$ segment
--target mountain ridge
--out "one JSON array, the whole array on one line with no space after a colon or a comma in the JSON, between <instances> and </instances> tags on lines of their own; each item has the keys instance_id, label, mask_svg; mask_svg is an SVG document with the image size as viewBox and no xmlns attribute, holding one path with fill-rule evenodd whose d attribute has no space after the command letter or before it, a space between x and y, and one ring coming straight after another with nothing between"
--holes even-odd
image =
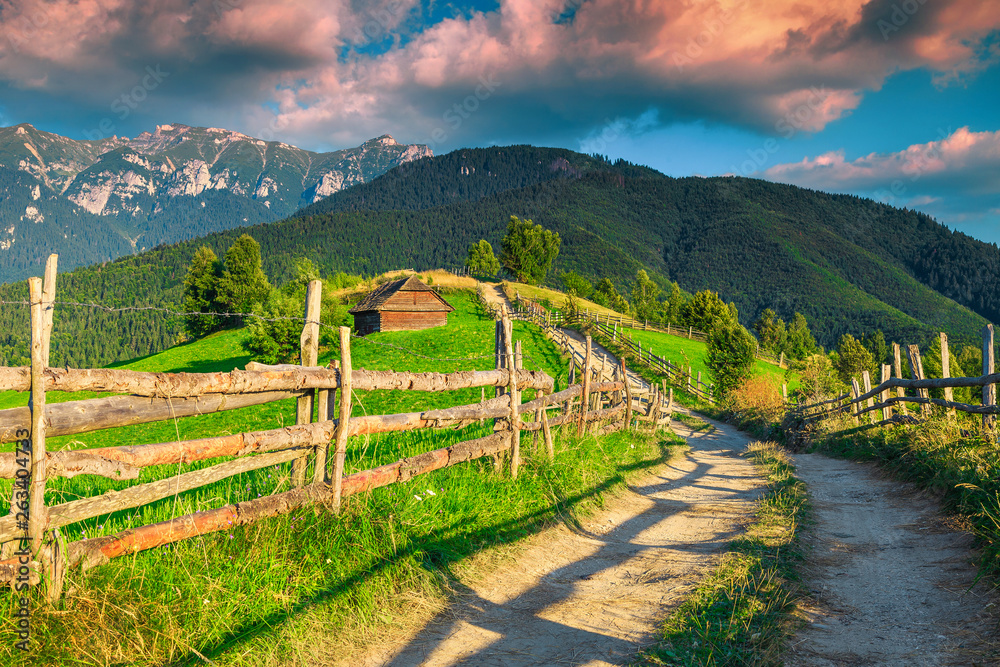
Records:
<instances>
[{"instance_id":1,"label":"mountain ridge","mask_svg":"<svg viewBox=\"0 0 1000 667\"><path fill-rule=\"evenodd\" d=\"M0 282L23 278L51 252L59 252L67 268L119 256L233 226L277 220L345 188L368 181L396 165L433 155L428 146L399 144L389 134L373 138L356 147L322 153L301 149L282 142L268 142L228 129L195 127L181 124L161 125L132 139L116 136L99 140L76 140L39 130L25 123L0 129Z\"/></svg>"},{"instance_id":2,"label":"mountain ridge","mask_svg":"<svg viewBox=\"0 0 1000 667\"><path fill-rule=\"evenodd\" d=\"M511 215L528 218L561 234L562 249L547 281L557 285L559 272L572 270L595 281L608 276L625 293L640 268L666 291L673 280L690 293L710 288L738 307L742 324L749 326L766 307L788 322L797 311L804 314L819 342L829 349L843 333L862 335L882 329L890 341L927 343L944 330L955 344L974 344L985 321L1000 319L1000 297L986 288L1000 279L1000 250L948 229L926 216L849 195L837 195L742 177L671 178L653 170L560 149L517 146L461 150L404 164L367 183L337 193L284 220L222 231L61 275L59 291L79 300L97 300L110 307L141 304L178 306L186 267L198 245L209 245L220 258L240 234L249 233L260 242L265 270L276 285L293 278L295 259L307 256L326 275L341 271L371 275L406 266L421 270L462 265L469 245L485 238L497 248ZM178 335L180 320L128 324L128 336L112 333L116 324L90 313L91 328L65 340L67 364L117 354L113 340L147 354ZM70 349L106 326L108 333L87 343L102 352L78 356ZM0 341L0 357L14 358L15 336ZM0 287L0 298L18 299L24 285ZM13 316L0 314L0 324L16 330Z\"/></svg>"}]
</instances>

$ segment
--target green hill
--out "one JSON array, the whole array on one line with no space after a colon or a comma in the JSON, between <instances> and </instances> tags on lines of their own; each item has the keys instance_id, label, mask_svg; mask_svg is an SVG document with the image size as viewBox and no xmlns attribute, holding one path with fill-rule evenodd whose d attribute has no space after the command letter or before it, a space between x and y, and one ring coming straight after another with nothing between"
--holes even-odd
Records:
<instances>
[{"instance_id":1,"label":"green hill","mask_svg":"<svg viewBox=\"0 0 1000 667\"><path fill-rule=\"evenodd\" d=\"M371 275L403 267L421 269L462 266L470 243L487 238L497 249L510 214L530 218L562 235L562 249L548 280L555 282L560 271L573 270L593 280L609 276L623 291L640 268L663 286L674 280L689 293L710 288L738 306L742 323L749 324L767 307L784 319L803 312L821 345L831 347L842 333L860 334L882 329L889 340L923 343L941 329L957 343L972 342L986 320L1000 320L1000 294L990 288L1000 279L1000 253L997 248L948 229L924 215L851 196L830 194L745 178L670 178L649 169L556 149L516 146L459 151L402 165L371 182L345 190L283 221L223 232L61 275L59 298L113 306L178 305L185 268L197 245L209 244L219 256L241 233L250 233L261 243L266 273L279 285L291 276L294 259L309 256L325 274L341 271ZM147 313L108 314L86 308L57 316L53 353L55 363L90 365L151 353L172 343L181 327L178 318ZM0 310L0 363L12 363L26 355L26 308ZM23 285L0 287L0 300L22 300L26 291Z\"/></svg>"}]
</instances>

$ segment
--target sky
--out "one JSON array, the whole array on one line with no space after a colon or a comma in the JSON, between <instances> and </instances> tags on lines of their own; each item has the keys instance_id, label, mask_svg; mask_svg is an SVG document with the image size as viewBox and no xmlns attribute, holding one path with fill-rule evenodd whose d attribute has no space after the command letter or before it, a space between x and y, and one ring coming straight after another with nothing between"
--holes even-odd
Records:
<instances>
[{"instance_id":1,"label":"sky","mask_svg":"<svg viewBox=\"0 0 1000 667\"><path fill-rule=\"evenodd\" d=\"M347 147L387 133L404 143L424 143L440 154L462 147L519 144L557 146L629 160L677 177L733 174L858 195L927 213L950 227L992 243L1000 241L1000 0L719 0L508 0L447 3L421 0L0 0L0 126L23 123L76 139L135 135L163 124L221 127L318 151Z\"/></svg>"}]
</instances>

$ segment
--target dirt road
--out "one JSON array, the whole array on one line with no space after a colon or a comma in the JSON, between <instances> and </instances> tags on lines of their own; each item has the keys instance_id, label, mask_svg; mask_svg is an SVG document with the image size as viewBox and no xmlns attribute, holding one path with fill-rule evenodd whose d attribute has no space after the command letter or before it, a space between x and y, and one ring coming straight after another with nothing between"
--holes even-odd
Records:
<instances>
[{"instance_id":1,"label":"dirt road","mask_svg":"<svg viewBox=\"0 0 1000 667\"><path fill-rule=\"evenodd\" d=\"M996 665L1000 656L988 645L996 632L994 596L988 595L983 584L970 589L977 573L970 563L971 537L943 525L937 502L909 486L879 477L875 467L814 454L796 454L797 477L806 483L812 499L816 524L812 531L813 549L805 574L812 591L812 599L803 604L811 623L794 638L785 665L807 667L851 665L877 665L905 667L948 665Z\"/></svg>"},{"instance_id":2,"label":"dirt road","mask_svg":"<svg viewBox=\"0 0 1000 667\"><path fill-rule=\"evenodd\" d=\"M730 426L718 424L713 432L694 432L677 422L677 432L688 440L691 450L636 484L589 520L580 533L559 525L530 538L494 570L463 582L454 602L425 627L371 651L362 660L352 656L349 664L406 666L489 665L505 666L584 665L590 667L625 664L633 654L653 639L656 626L715 565L726 544L744 530L762 486L751 463L738 455L747 445L747 437Z\"/></svg>"}]
</instances>

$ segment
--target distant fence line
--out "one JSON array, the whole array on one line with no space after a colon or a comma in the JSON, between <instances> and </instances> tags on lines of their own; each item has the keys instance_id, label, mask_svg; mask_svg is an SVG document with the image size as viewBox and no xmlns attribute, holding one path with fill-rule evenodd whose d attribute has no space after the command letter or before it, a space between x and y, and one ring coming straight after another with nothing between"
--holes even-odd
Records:
<instances>
[{"instance_id":1,"label":"distant fence line","mask_svg":"<svg viewBox=\"0 0 1000 667\"><path fill-rule=\"evenodd\" d=\"M648 320L640 320L619 314L603 313L596 311L591 311L586 306L582 311L578 311L578 316L610 327L629 328L647 331L653 331L691 340L707 342L709 334L691 327L678 327L668 322L664 328L655 324L650 324ZM516 292L514 302L518 309L529 312L550 313L555 322L564 321L564 316L558 311L551 311L535 301ZM758 342L755 353L756 358L780 367L785 368L785 357L783 352L776 356L761 348Z\"/></svg>"},{"instance_id":2,"label":"distant fence line","mask_svg":"<svg viewBox=\"0 0 1000 667\"><path fill-rule=\"evenodd\" d=\"M995 427L996 415L1000 413L996 399L996 385L1000 380L1000 373L995 373L994 342L994 325L989 323L981 330L983 357L983 375L976 377L950 378L950 357L947 335L943 332L939 333L943 378L926 378L918 345L909 345L904 348L912 379L904 379L902 365L903 347L893 342L893 364L882 364L880 384L872 388L869 371L863 371L860 379L852 377L850 391L833 398L798 407L795 412L806 422L816 421L837 415L850 414L859 426L863 415L870 424L880 425L909 418L907 404L920 405L920 416L926 419L931 416L932 405L944 408L948 417L952 419L957 411L982 415L984 428ZM977 405L954 401L953 388L982 387L982 403ZM929 389L943 389L944 399L930 398ZM907 390L915 391L915 396L906 395ZM898 408L898 414L893 414L893 407Z\"/></svg>"},{"instance_id":3,"label":"distant fence line","mask_svg":"<svg viewBox=\"0 0 1000 667\"><path fill-rule=\"evenodd\" d=\"M421 373L353 370L350 328L340 327L340 359L329 368L317 367L321 281L312 281L307 288L304 325L300 342L301 366L249 364L247 370L224 373L148 373L111 369L58 369L47 366L55 297L56 255L49 257L44 279L29 278L31 318L31 367L0 368L0 390L30 391L29 407L0 410L0 442L15 442L15 452L0 453L0 478L15 479L9 516L0 518L0 582L45 582L49 600L61 597L66 567L92 567L117 557L276 516L322 502L337 511L343 497L385 486L477 458L493 455L498 473L508 455L510 476L517 476L521 460L520 441L522 430L542 435L548 457L555 455L550 427L575 423L578 436L590 428L602 433L632 427L633 417L654 427L669 419L671 404L653 391L648 404L634 398L622 364L608 382L596 377L588 336L581 380L556 393L554 379L542 372L523 369L520 341L513 341L511 319L500 318L495 334L495 369L444 373ZM291 397L297 398L296 426L190 440L82 450L46 452L46 436L87 432L262 404ZM290 462L293 490L125 530L117 534L66 543L58 528L91 518L141 506L253 470ZM353 435L425 429L458 428L493 418L495 433L344 476L347 439ZM443 391L473 387L495 387L495 396L474 404L402 414L352 416L354 390ZM186 463L222 457L236 457L209 467L106 493L46 507L43 499L48 479L91 474L121 480L137 479L142 468L169 463ZM127 395L46 405L47 391L123 393ZM31 553L30 562L10 557L16 547L18 553ZM534 389L537 397L524 403L523 392ZM314 466L312 481L306 479L309 462Z\"/></svg>"}]
</instances>

